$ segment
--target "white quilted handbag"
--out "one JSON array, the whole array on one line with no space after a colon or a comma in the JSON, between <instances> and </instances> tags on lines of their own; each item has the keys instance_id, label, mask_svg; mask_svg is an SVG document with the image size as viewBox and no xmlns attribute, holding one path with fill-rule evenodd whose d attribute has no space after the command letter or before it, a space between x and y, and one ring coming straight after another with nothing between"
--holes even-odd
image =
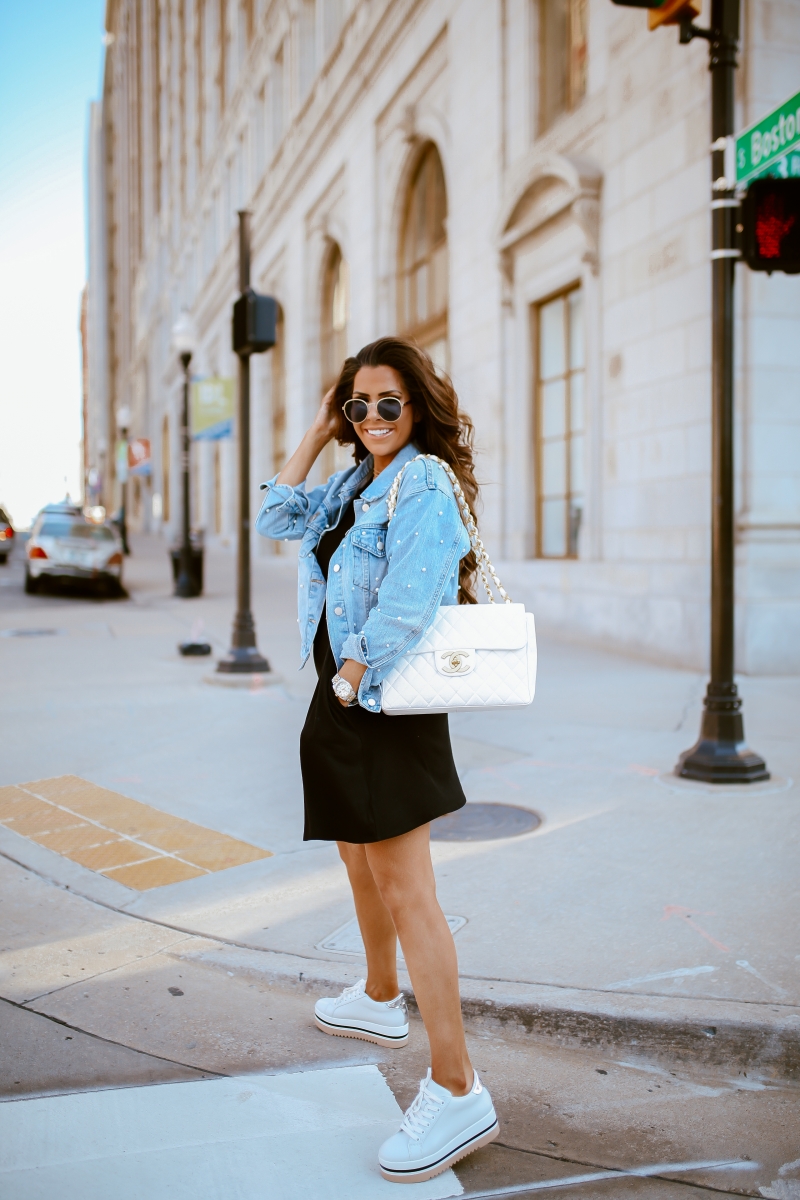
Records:
<instances>
[{"instance_id":1,"label":"white quilted handbag","mask_svg":"<svg viewBox=\"0 0 800 1200\"><path fill-rule=\"evenodd\" d=\"M459 482L449 465L435 455L418 455L436 460L447 471L476 556L479 570L490 604L440 605L434 620L414 647L399 657L381 685L381 709L388 715L426 714L526 706L534 699L537 658L534 618L520 602L513 604L500 583L481 540ZM403 468L394 480L388 498L389 521L394 516ZM504 603L496 604L487 575L487 569Z\"/></svg>"}]
</instances>

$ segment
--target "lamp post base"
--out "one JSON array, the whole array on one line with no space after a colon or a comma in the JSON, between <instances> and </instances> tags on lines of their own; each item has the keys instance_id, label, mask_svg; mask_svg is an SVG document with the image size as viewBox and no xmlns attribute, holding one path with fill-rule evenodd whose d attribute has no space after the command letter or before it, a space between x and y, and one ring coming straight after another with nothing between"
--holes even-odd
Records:
<instances>
[{"instance_id":1,"label":"lamp post base","mask_svg":"<svg viewBox=\"0 0 800 1200\"><path fill-rule=\"evenodd\" d=\"M227 655L218 662L216 669L217 673L238 674L251 674L255 673L264 674L272 672L268 662L260 653L256 647L232 647Z\"/></svg>"},{"instance_id":2,"label":"lamp post base","mask_svg":"<svg viewBox=\"0 0 800 1200\"><path fill-rule=\"evenodd\" d=\"M743 743L707 739L701 736L696 745L682 754L675 769L675 774L682 778L717 784L746 784L764 781L771 777L763 759Z\"/></svg>"},{"instance_id":3,"label":"lamp post base","mask_svg":"<svg viewBox=\"0 0 800 1200\"><path fill-rule=\"evenodd\" d=\"M745 741L740 697L735 683L709 684L704 702L705 709L702 721L700 737L695 745L680 756L674 773L680 777L713 784L747 784L766 780L771 777L765 762L757 753L748 748Z\"/></svg>"}]
</instances>

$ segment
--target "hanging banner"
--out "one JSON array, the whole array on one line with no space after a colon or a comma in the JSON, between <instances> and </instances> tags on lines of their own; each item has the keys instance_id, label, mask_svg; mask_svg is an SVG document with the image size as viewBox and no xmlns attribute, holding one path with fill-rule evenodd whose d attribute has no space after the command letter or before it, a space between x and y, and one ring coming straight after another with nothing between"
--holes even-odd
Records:
<instances>
[{"instance_id":1,"label":"hanging banner","mask_svg":"<svg viewBox=\"0 0 800 1200\"><path fill-rule=\"evenodd\" d=\"M196 440L216 440L232 437L235 399L234 380L229 378L210 377L193 381L191 385L191 409L190 420L192 437Z\"/></svg>"},{"instance_id":2,"label":"hanging banner","mask_svg":"<svg viewBox=\"0 0 800 1200\"><path fill-rule=\"evenodd\" d=\"M115 451L115 471L117 479L121 484L126 483L128 478L128 443L124 440L120 440L116 442Z\"/></svg>"},{"instance_id":3,"label":"hanging banner","mask_svg":"<svg viewBox=\"0 0 800 1200\"><path fill-rule=\"evenodd\" d=\"M151 472L151 451L149 439L141 438L133 438L128 443L128 453L127 458L128 474L135 476L149 476Z\"/></svg>"}]
</instances>

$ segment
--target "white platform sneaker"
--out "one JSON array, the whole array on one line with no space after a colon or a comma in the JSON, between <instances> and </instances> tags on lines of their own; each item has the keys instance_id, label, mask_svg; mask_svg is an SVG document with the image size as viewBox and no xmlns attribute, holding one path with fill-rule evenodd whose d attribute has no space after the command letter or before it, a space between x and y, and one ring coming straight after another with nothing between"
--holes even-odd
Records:
<instances>
[{"instance_id":1,"label":"white platform sneaker","mask_svg":"<svg viewBox=\"0 0 800 1200\"><path fill-rule=\"evenodd\" d=\"M402 993L389 1002L378 1002L370 998L365 991L366 981L362 979L356 984L347 988L337 997L322 998L315 1003L315 1022L318 1028L329 1034L366 1040L384 1046L404 1046L408 1042L409 1030L406 1001Z\"/></svg>"},{"instance_id":2,"label":"white platform sneaker","mask_svg":"<svg viewBox=\"0 0 800 1200\"><path fill-rule=\"evenodd\" d=\"M494 1140L499 1132L497 1117L488 1091L482 1085L476 1071L471 1091L462 1097L456 1097L432 1080L430 1067L425 1079L421 1081L419 1093L405 1114L400 1130L382 1145L379 1152L379 1163L382 1176L389 1181L414 1183L426 1180L436 1175L477 1149Z\"/></svg>"}]
</instances>

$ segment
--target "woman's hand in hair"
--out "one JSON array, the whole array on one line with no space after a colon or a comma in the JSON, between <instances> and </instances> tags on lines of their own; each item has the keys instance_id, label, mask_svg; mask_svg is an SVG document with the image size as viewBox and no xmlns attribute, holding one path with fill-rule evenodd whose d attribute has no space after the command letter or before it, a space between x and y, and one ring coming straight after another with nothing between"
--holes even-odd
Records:
<instances>
[{"instance_id":1,"label":"woman's hand in hair","mask_svg":"<svg viewBox=\"0 0 800 1200\"><path fill-rule=\"evenodd\" d=\"M338 427L338 416L333 405L336 387L334 384L325 394L309 431L324 439L324 444L328 443L336 434Z\"/></svg>"},{"instance_id":2,"label":"woman's hand in hair","mask_svg":"<svg viewBox=\"0 0 800 1200\"><path fill-rule=\"evenodd\" d=\"M277 477L276 483L295 487L305 481L314 463L321 452L335 435L338 427L338 417L333 406L335 391L335 385L324 396L319 409L312 423L295 451Z\"/></svg>"}]
</instances>

